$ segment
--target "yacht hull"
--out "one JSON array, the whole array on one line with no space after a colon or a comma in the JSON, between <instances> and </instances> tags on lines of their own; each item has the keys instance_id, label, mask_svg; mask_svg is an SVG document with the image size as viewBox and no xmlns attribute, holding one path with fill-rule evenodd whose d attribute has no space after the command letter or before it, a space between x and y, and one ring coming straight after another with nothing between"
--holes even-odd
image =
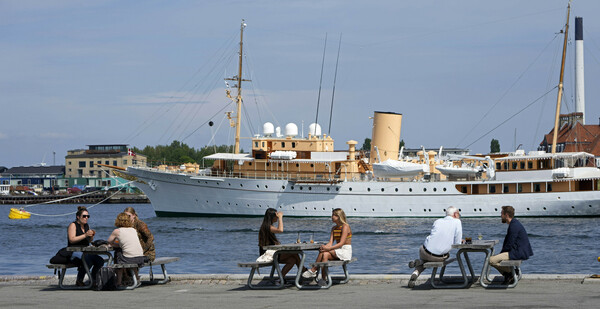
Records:
<instances>
[{"instance_id":1,"label":"yacht hull","mask_svg":"<svg viewBox=\"0 0 600 309\"><path fill-rule=\"evenodd\" d=\"M459 192L456 188L457 184L481 183L477 182L392 182L370 181L346 181L335 184L303 183L279 179L255 179L201 176L167 173L145 168L133 168L129 167L126 173L140 180L135 184L149 197L157 216L262 216L267 208L274 208L284 212L286 216L311 217L328 217L334 208L343 208L347 216L354 217L441 217L448 206L454 206L460 209L462 217L498 217L502 205L512 205L519 216L545 217L550 216L600 216L600 191L486 194L470 195Z\"/></svg>"}]
</instances>

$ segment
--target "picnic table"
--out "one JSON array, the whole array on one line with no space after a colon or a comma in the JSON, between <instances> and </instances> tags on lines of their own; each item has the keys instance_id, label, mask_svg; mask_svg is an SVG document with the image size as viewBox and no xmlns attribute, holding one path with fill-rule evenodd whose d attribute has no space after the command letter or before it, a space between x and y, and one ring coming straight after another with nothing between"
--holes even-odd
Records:
<instances>
[{"instance_id":1,"label":"picnic table","mask_svg":"<svg viewBox=\"0 0 600 309\"><path fill-rule=\"evenodd\" d=\"M458 249L456 256L462 274L463 282L456 287L461 288L465 288L471 283L475 283L475 275L468 253L473 252L485 253L480 280L480 285L486 277L486 280L489 272L489 260L494 252L494 246L500 241L496 240L473 240L470 244L465 243L452 245L452 248ZM463 258L467 265L470 273L470 280L464 269Z\"/></svg>"},{"instance_id":2,"label":"picnic table","mask_svg":"<svg viewBox=\"0 0 600 309\"><path fill-rule=\"evenodd\" d=\"M279 254L299 254L301 259L300 263L301 267L299 267L295 279L295 284L297 288L302 289L303 285L301 284L302 274L302 266L304 265L305 257L306 256L305 251L314 250L319 250L321 243L295 243L291 244L283 244L267 246L264 246L263 249L268 250L276 250L273 256L274 268L277 269L278 273L281 274L281 268L278 261ZM282 285L284 278L280 278Z\"/></svg>"},{"instance_id":3,"label":"picnic table","mask_svg":"<svg viewBox=\"0 0 600 309\"><path fill-rule=\"evenodd\" d=\"M69 263L67 264L48 264L47 267L56 271L58 271L59 287L62 289L91 289L93 285L93 280L96 278L92 278L90 267L88 266L84 257L88 254L93 254L104 255L108 257L108 263L109 265L113 264L113 255L109 252L115 249L107 245L103 245L98 247L91 246L79 247L71 246L73 247L67 247L66 250L72 252L82 252L82 263L85 270L90 280L88 282L85 286L67 286L63 284L63 282L67 269L77 267L77 265Z\"/></svg>"}]
</instances>

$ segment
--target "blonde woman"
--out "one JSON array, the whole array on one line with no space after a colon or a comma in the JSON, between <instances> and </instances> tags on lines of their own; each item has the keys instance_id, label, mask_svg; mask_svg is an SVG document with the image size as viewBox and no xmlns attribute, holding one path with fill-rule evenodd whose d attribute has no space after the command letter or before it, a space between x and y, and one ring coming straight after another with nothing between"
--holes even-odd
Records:
<instances>
[{"instance_id":1,"label":"blonde woman","mask_svg":"<svg viewBox=\"0 0 600 309\"><path fill-rule=\"evenodd\" d=\"M332 211L331 219L336 225L332 227L329 242L326 244L321 246L319 250L320 251L318 256L316 262L325 262L331 260L352 260L352 248L351 244L352 236L352 232L350 227L346 220L346 216L344 212L341 208L337 208ZM302 274L303 278L311 279L317 277L317 268L313 267ZM324 276L327 274L321 274Z\"/></svg>"},{"instance_id":2,"label":"blonde woman","mask_svg":"<svg viewBox=\"0 0 600 309\"><path fill-rule=\"evenodd\" d=\"M133 227L133 223L128 214L123 212L118 215L115 221L115 225L117 228L112 232L107 241L114 247L120 247L121 250L115 250L115 259L117 264L135 264L142 265L144 262L143 250L139 240L137 232ZM124 269L117 269L116 273L117 275L117 280L116 284L118 288L121 284ZM134 271L139 283L138 269L136 267Z\"/></svg>"}]
</instances>

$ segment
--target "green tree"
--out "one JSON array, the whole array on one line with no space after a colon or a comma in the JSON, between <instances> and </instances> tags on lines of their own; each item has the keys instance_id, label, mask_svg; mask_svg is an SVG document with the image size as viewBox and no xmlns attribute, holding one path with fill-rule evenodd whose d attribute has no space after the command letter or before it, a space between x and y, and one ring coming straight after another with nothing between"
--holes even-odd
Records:
<instances>
[{"instance_id":1,"label":"green tree","mask_svg":"<svg viewBox=\"0 0 600 309\"><path fill-rule=\"evenodd\" d=\"M500 152L500 144L498 140L494 139L491 140L490 149L490 153L496 153Z\"/></svg>"},{"instance_id":2,"label":"green tree","mask_svg":"<svg viewBox=\"0 0 600 309\"><path fill-rule=\"evenodd\" d=\"M165 163L169 165L177 165L185 163L200 163L204 157L218 152L223 153L232 152L233 147L229 145L211 146L205 146L199 149L192 148L186 144L179 141L174 141L169 145L145 146L142 150L134 146L132 150L137 153L147 156L149 162L153 164L153 165ZM205 165L210 165L212 162L207 161Z\"/></svg>"},{"instance_id":3,"label":"green tree","mask_svg":"<svg viewBox=\"0 0 600 309\"><path fill-rule=\"evenodd\" d=\"M370 151L371 147L371 139L369 138L365 138L365 139L361 148L361 150L366 151Z\"/></svg>"}]
</instances>

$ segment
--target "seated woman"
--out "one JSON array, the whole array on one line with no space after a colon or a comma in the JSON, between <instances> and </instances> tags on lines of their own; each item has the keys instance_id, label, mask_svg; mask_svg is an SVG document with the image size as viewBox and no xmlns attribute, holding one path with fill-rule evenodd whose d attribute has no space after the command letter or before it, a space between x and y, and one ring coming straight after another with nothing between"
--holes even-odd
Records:
<instances>
[{"instance_id":1,"label":"seated woman","mask_svg":"<svg viewBox=\"0 0 600 309\"><path fill-rule=\"evenodd\" d=\"M265 213L262 224L259 231L258 246L259 244L259 254L262 255L266 252L262 247L265 246L280 244L275 234L283 232L283 212L278 212L272 208L268 208ZM282 270L282 278L291 270L294 265L300 268L300 257L296 254L280 254L278 260L279 263L284 263L285 265ZM277 227L273 226L274 222L278 222Z\"/></svg>"},{"instance_id":2,"label":"seated woman","mask_svg":"<svg viewBox=\"0 0 600 309\"><path fill-rule=\"evenodd\" d=\"M67 230L68 242L67 246L78 246L83 247L88 246L93 239L95 234L94 230L90 229L88 222L90 215L85 206L78 206L78 209L76 213L76 220L70 223ZM92 254L85 254L85 260L86 264L91 267L91 272L92 278L89 278L92 283L95 281L97 272L104 265L104 260L101 256ZM85 286L83 280L86 274L85 267L79 266L76 282L76 286ZM74 252L71 259L77 258L81 259L83 254L80 252Z\"/></svg>"},{"instance_id":3,"label":"seated woman","mask_svg":"<svg viewBox=\"0 0 600 309\"><path fill-rule=\"evenodd\" d=\"M114 247L120 247L121 250L115 250L115 263L120 264L135 264L142 265L144 261L143 249L138 238L137 232L133 227L132 221L126 213L120 213L115 220L115 225L117 228L109 235L108 243ZM117 269L116 273L117 277L117 281L116 284L118 288L121 284L124 269ZM139 284L138 268L135 268L134 271Z\"/></svg>"},{"instance_id":4,"label":"seated woman","mask_svg":"<svg viewBox=\"0 0 600 309\"><path fill-rule=\"evenodd\" d=\"M154 238L147 225L143 221L139 219L134 208L132 207L127 207L124 211L124 213L128 214L129 218L132 220L134 229L137 231L139 240L143 250L143 255L147 257L151 261L155 261L155 255Z\"/></svg>"},{"instance_id":5,"label":"seated woman","mask_svg":"<svg viewBox=\"0 0 600 309\"><path fill-rule=\"evenodd\" d=\"M326 262L330 260L352 260L352 245L351 247L352 232L350 227L346 220L346 216L344 212L341 208L337 208L332 211L332 220L336 225L332 228L329 241L327 244L321 246L319 250L320 251L318 256L316 262ZM317 268L313 267L312 269L306 271L302 274L303 278L311 279L317 277ZM333 245L334 239L338 243ZM324 276L327 274L323 273L321 274Z\"/></svg>"}]
</instances>

